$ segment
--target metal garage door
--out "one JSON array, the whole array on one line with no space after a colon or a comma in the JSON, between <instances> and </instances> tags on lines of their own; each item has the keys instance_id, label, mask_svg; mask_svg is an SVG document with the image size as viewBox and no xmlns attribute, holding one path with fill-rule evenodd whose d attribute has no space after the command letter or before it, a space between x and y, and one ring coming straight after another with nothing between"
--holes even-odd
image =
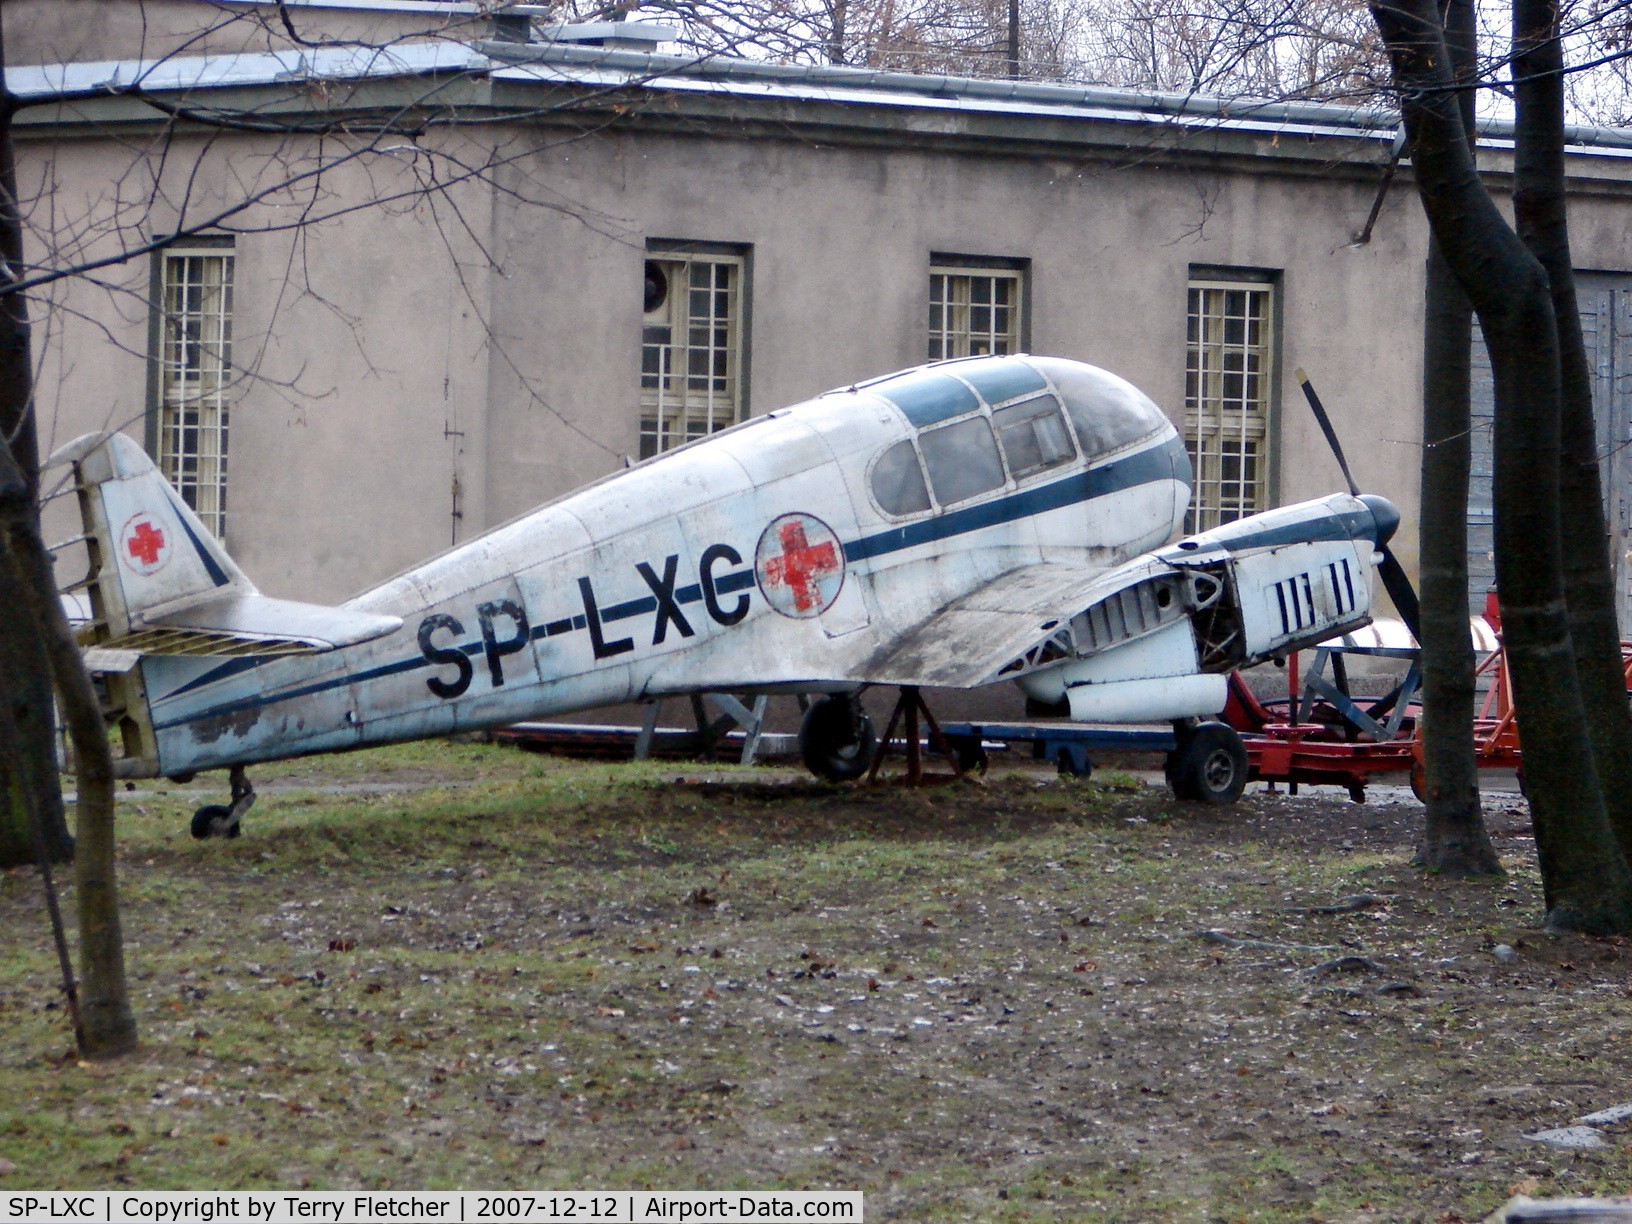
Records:
<instances>
[{"instance_id":1,"label":"metal garage door","mask_svg":"<svg viewBox=\"0 0 1632 1224\"><path fill-rule=\"evenodd\" d=\"M1612 558L1615 564L1622 634L1632 633L1632 579L1626 553L1632 542L1632 456L1628 456L1628 443L1632 438L1632 274L1578 272L1577 292L1588 359L1594 374L1593 390L1600 462L1612 535ZM1476 327L1472 366L1472 401L1473 429L1468 518L1470 607L1476 612L1483 608L1486 590L1494 583L1492 478L1493 472L1492 427L1494 393L1489 358Z\"/></svg>"}]
</instances>

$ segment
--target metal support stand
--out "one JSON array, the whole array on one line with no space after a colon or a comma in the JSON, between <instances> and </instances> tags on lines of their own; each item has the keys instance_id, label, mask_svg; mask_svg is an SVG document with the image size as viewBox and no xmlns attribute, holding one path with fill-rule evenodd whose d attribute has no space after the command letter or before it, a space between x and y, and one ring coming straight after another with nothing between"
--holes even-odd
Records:
<instances>
[{"instance_id":1,"label":"metal support stand","mask_svg":"<svg viewBox=\"0 0 1632 1224\"><path fill-rule=\"evenodd\" d=\"M769 698L766 694L753 699L751 706L728 693L693 694L690 699L696 729L688 738L687 747L705 759L712 759L720 743L733 728L740 728L745 734L739 763L746 765L754 763L759 750ZM648 701L648 711L635 741L634 760L649 760L656 737L662 702L660 698ZM719 710L719 716L711 719L705 706L705 702Z\"/></svg>"},{"instance_id":2,"label":"metal support stand","mask_svg":"<svg viewBox=\"0 0 1632 1224\"><path fill-rule=\"evenodd\" d=\"M920 713L929 727L931 746L951 763L955 778L962 778L965 772L959 760L916 686L902 686L898 700L889 720L877 755L868 775L869 784L876 781L884 760L888 754L897 724L904 722L906 765L905 781L916 786L924 781L919 728Z\"/></svg>"}]
</instances>

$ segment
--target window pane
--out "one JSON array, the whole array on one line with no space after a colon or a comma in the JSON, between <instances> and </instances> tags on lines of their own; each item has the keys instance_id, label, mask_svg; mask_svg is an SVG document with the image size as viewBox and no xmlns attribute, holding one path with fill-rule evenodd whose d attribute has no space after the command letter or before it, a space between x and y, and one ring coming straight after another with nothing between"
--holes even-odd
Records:
<instances>
[{"instance_id":1,"label":"window pane","mask_svg":"<svg viewBox=\"0 0 1632 1224\"><path fill-rule=\"evenodd\" d=\"M740 296L744 261L739 256L686 254L658 255L647 260L644 271L645 315L642 334L640 454L644 458L737 423L745 416L740 375L742 347Z\"/></svg>"},{"instance_id":2,"label":"window pane","mask_svg":"<svg viewBox=\"0 0 1632 1224\"><path fill-rule=\"evenodd\" d=\"M1273 385L1272 285L1199 282L1189 288L1186 372L1186 441L1196 475L1188 527L1191 531L1229 522L1261 510L1267 505L1265 454L1270 390Z\"/></svg>"},{"instance_id":3,"label":"window pane","mask_svg":"<svg viewBox=\"0 0 1632 1224\"><path fill-rule=\"evenodd\" d=\"M924 432L920 440L936 500L942 505L954 504L1001 486L1004 482L1003 469L989 424L984 417L976 417Z\"/></svg>"},{"instance_id":4,"label":"window pane","mask_svg":"<svg viewBox=\"0 0 1632 1224\"><path fill-rule=\"evenodd\" d=\"M937 268L931 271L928 352L931 361L982 355L1003 355L1019 351L1023 322L1020 309L1020 271Z\"/></svg>"},{"instance_id":5,"label":"window pane","mask_svg":"<svg viewBox=\"0 0 1632 1224\"><path fill-rule=\"evenodd\" d=\"M1044 396L994 411L993 420L1011 476L1017 479L1071 462L1075 454L1058 402L1051 396Z\"/></svg>"},{"instance_id":6,"label":"window pane","mask_svg":"<svg viewBox=\"0 0 1632 1224\"><path fill-rule=\"evenodd\" d=\"M913 442L909 439L894 444L886 450L875 465L872 475L873 497L888 515L906 515L930 509L931 504Z\"/></svg>"},{"instance_id":7,"label":"window pane","mask_svg":"<svg viewBox=\"0 0 1632 1224\"><path fill-rule=\"evenodd\" d=\"M158 466L208 529L219 538L225 534L228 414L227 395L230 387L232 286L234 257L229 251L213 249L199 252L168 251L160 257L160 325L158 429Z\"/></svg>"}]
</instances>

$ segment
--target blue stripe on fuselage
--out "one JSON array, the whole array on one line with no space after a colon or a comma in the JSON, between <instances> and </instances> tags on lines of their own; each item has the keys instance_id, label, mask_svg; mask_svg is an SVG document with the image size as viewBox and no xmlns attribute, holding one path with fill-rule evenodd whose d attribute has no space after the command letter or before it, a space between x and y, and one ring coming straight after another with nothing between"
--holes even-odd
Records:
<instances>
[{"instance_id":1,"label":"blue stripe on fuselage","mask_svg":"<svg viewBox=\"0 0 1632 1224\"><path fill-rule=\"evenodd\" d=\"M1077 504L1139 485L1174 478L1175 466L1174 452L1185 453L1182 441L1174 436L1164 445L1154 446L1098 468L1094 468L990 502L943 513L935 517L870 535L844 546L846 560L853 563Z\"/></svg>"},{"instance_id":2,"label":"blue stripe on fuselage","mask_svg":"<svg viewBox=\"0 0 1632 1224\"><path fill-rule=\"evenodd\" d=\"M843 545L847 563L870 559L1092 500L1136 486L1174 478L1176 454L1185 454L1182 439L1173 438L1108 464L974 506L947 512L921 521L869 535ZM165 723L155 723L155 730L165 730L206 718L228 715L357 683L436 665L432 660L417 655L397 662L271 694L249 697ZM156 704L271 660L233 660L155 700ZM655 611L658 601L650 595L607 607L600 612L603 624ZM542 623L531 628L533 640L585 629L583 613L570 618ZM754 571L749 569L722 576L715 584L720 595L749 590L755 585ZM701 599L701 586L694 584L677 590L678 602L691 603ZM452 648L473 656L483 648L479 640Z\"/></svg>"}]
</instances>

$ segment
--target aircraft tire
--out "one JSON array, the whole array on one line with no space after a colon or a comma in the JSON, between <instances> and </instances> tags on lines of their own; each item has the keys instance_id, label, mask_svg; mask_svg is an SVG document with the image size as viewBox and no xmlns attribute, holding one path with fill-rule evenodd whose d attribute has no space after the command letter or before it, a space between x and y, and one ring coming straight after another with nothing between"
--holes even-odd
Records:
<instances>
[{"instance_id":1,"label":"aircraft tire","mask_svg":"<svg viewBox=\"0 0 1632 1224\"><path fill-rule=\"evenodd\" d=\"M806 767L819 778L834 782L844 782L859 779L868 771L876 755L877 741L871 720L850 697L830 696L816 701L805 714L799 734L801 753Z\"/></svg>"},{"instance_id":2,"label":"aircraft tire","mask_svg":"<svg viewBox=\"0 0 1632 1224\"><path fill-rule=\"evenodd\" d=\"M191 831L193 838L201 840L216 837L231 839L239 837L241 833L240 822L233 817L231 808L224 805L205 805L196 810L191 822Z\"/></svg>"},{"instance_id":3,"label":"aircraft tire","mask_svg":"<svg viewBox=\"0 0 1632 1224\"><path fill-rule=\"evenodd\" d=\"M1168 757L1166 767L1167 781L1175 796L1182 800L1218 805L1232 804L1240 798L1249 775L1249 761L1239 734L1226 724L1211 721L1201 723L1182 736L1178 746Z\"/></svg>"},{"instance_id":4,"label":"aircraft tire","mask_svg":"<svg viewBox=\"0 0 1632 1224\"><path fill-rule=\"evenodd\" d=\"M1426 804L1428 799L1425 764L1419 761L1414 763L1410 772L1410 787L1415 797L1421 802Z\"/></svg>"}]
</instances>

